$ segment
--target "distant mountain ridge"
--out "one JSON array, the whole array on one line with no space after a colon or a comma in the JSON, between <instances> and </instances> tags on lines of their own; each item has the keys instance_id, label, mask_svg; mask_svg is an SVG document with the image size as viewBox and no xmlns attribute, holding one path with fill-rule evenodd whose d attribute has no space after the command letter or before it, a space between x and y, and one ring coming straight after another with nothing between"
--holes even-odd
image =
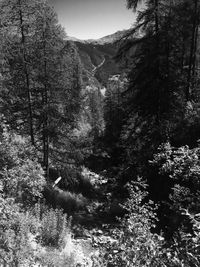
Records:
<instances>
[{"instance_id":1,"label":"distant mountain ridge","mask_svg":"<svg viewBox=\"0 0 200 267\"><path fill-rule=\"evenodd\" d=\"M103 37L98 39L92 39L82 40L75 37L66 36L68 37L65 39L70 40L76 42L84 43L87 44L91 44L102 45L109 44L113 43L117 41L125 35L129 30L120 30L122 31L118 31L114 33Z\"/></svg>"}]
</instances>

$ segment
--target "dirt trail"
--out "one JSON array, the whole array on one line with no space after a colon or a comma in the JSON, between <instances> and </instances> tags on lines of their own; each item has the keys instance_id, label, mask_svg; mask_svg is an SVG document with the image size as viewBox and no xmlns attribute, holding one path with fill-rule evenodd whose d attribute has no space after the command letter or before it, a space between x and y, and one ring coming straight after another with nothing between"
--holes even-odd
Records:
<instances>
[{"instance_id":1,"label":"dirt trail","mask_svg":"<svg viewBox=\"0 0 200 267\"><path fill-rule=\"evenodd\" d=\"M93 76L96 72L98 68L99 69L105 62L105 56L103 60L98 66L97 66L92 70Z\"/></svg>"}]
</instances>

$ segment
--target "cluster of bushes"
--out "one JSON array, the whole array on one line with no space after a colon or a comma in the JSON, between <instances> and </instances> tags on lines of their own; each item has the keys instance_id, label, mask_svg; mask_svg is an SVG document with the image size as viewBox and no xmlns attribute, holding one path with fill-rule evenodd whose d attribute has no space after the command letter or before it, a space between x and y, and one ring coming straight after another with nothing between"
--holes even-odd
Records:
<instances>
[{"instance_id":1,"label":"cluster of bushes","mask_svg":"<svg viewBox=\"0 0 200 267\"><path fill-rule=\"evenodd\" d=\"M200 266L200 214L192 214L185 210L185 214L192 223L192 233L189 233L181 229L174 234L174 238L170 242L166 240L163 234L155 233L155 227L157 219L156 212L157 207L150 200L147 204L145 200L147 195L145 183L140 180L139 181L129 186L130 195L124 207L128 213L120 222L119 226L109 230L109 235L107 231L105 236L101 236L97 238L94 238L94 245L98 247L101 252L100 257L102 261L100 266L116 267L120 266L125 267L133 267L137 266L146 267L159 267L163 266L170 267L189 267L193 266L196 267Z\"/></svg>"},{"instance_id":2,"label":"cluster of bushes","mask_svg":"<svg viewBox=\"0 0 200 267\"><path fill-rule=\"evenodd\" d=\"M27 263L31 263L33 257L32 250L28 241L28 236L30 227L35 225L31 218L20 209L19 205L15 203L13 199L4 198L1 194L0 199L0 237L1 235L0 242L0 265L5 266L9 265L20 266L20 264L25 264L25 260Z\"/></svg>"},{"instance_id":3,"label":"cluster of bushes","mask_svg":"<svg viewBox=\"0 0 200 267\"><path fill-rule=\"evenodd\" d=\"M161 145L150 164L156 167L157 173L163 183L167 182L170 187L168 191L168 198L159 202L156 206L152 201L148 202L149 197L148 193L149 189L147 185L140 179L128 186L129 196L124 207L128 213L120 220L119 225L110 230L108 235L108 228L104 233L108 238L102 236L94 239L94 244L101 250L102 266L117 267L117 266L128 267L126 266L158 267L162 266L173 267L183 267L200 266L200 215L199 211L200 181L200 147L190 148L187 146L177 147L172 147L169 142ZM169 226L173 231L170 239L166 232L162 232L158 231L159 220L157 215L159 210L167 206L174 217ZM175 220L177 225L173 227ZM165 219L168 219L166 214Z\"/></svg>"},{"instance_id":4,"label":"cluster of bushes","mask_svg":"<svg viewBox=\"0 0 200 267\"><path fill-rule=\"evenodd\" d=\"M171 239L167 239L164 233L156 233L157 215L158 206L149 200L147 184L141 179L128 185L129 196L123 208L127 213L114 228L101 233L97 238L93 236L94 245L100 253L92 258L85 258L84 253L77 253L77 248L71 232L71 221L64 212L71 213L76 210L86 208L87 200L83 195L64 191L60 189L47 186L42 169L37 159L37 152L29 145L27 140L14 134L10 134L4 126L0 134L0 162L1 166L0 173L0 266L33 266L37 264L41 266L93 266L122 266L126 267L130 266L155 267L165 266L172 267L181 267L200 266L200 222L199 207L200 185L199 181L200 173L200 147L192 148L186 147L174 148L168 143L161 146L151 162L157 169L161 178L171 180L167 206L175 213L179 215L181 219L178 226ZM44 204L42 199L46 192L46 199L52 202L52 208ZM64 211L57 207L63 207Z\"/></svg>"},{"instance_id":5,"label":"cluster of bushes","mask_svg":"<svg viewBox=\"0 0 200 267\"><path fill-rule=\"evenodd\" d=\"M35 263L41 261L43 257L46 254L44 246L57 245L59 242L62 243L66 234L67 230L66 218L61 211L55 210L47 210L38 217L37 214L32 211L26 211L20 206L22 205L16 203L14 199L8 198L2 195L0 197L0 231L1 235L0 242L0 265L19 266L31 266Z\"/></svg>"},{"instance_id":6,"label":"cluster of bushes","mask_svg":"<svg viewBox=\"0 0 200 267\"><path fill-rule=\"evenodd\" d=\"M29 140L18 135L11 133L4 124L0 132L0 266L67 266L77 266L76 259L76 252L72 245L73 241L70 225L71 221L63 211L55 207L51 208L44 203L43 194L47 185L43 170L38 160L37 151L29 145ZM58 202L54 203L60 206L66 205L67 211L82 207L85 203L85 198L82 196L56 189L53 195L57 195Z\"/></svg>"},{"instance_id":7,"label":"cluster of bushes","mask_svg":"<svg viewBox=\"0 0 200 267\"><path fill-rule=\"evenodd\" d=\"M73 245L73 238L71 232L71 220L67 218L63 211L56 209L50 209L44 205L37 204L28 211L25 212L20 206L21 205L15 203L13 199L8 199L1 195L0 198L0 243L0 266L21 266L25 267L34 266L68 266L70 267L77 266L77 260L85 261L84 254L80 260L76 254L78 253Z\"/></svg>"},{"instance_id":8,"label":"cluster of bushes","mask_svg":"<svg viewBox=\"0 0 200 267\"><path fill-rule=\"evenodd\" d=\"M160 176L165 175L166 179L173 181L171 191L169 197L170 201L170 205L172 209L177 211L181 209L181 208L188 209L193 213L199 212L200 207L199 203L200 189L200 147L190 148L188 146L184 146L177 148L171 146L170 143L165 143L159 147L159 152L155 155L151 164L157 166Z\"/></svg>"},{"instance_id":9,"label":"cluster of bushes","mask_svg":"<svg viewBox=\"0 0 200 267\"><path fill-rule=\"evenodd\" d=\"M4 126L0 135L0 140L1 144L0 149L0 179L3 192L8 196L15 199L16 201L27 205L33 203L41 198L43 189L46 182L44 177L44 173L42 168L38 161L38 157L36 152L29 144L28 140L18 135L14 134L10 134Z\"/></svg>"}]
</instances>

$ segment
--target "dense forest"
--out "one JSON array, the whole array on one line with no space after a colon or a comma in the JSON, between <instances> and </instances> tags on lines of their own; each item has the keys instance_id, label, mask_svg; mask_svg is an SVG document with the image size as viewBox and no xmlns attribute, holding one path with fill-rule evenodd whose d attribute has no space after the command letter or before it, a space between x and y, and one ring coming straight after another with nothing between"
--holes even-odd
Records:
<instances>
[{"instance_id":1,"label":"dense forest","mask_svg":"<svg viewBox=\"0 0 200 267\"><path fill-rule=\"evenodd\" d=\"M44 0L0 0L0 215L0 266L89 267L200 267L200 261L200 4L200 0L125 0L126 7L138 15L136 21L132 28L96 40L85 41L69 37L59 23L54 9Z\"/></svg>"}]
</instances>

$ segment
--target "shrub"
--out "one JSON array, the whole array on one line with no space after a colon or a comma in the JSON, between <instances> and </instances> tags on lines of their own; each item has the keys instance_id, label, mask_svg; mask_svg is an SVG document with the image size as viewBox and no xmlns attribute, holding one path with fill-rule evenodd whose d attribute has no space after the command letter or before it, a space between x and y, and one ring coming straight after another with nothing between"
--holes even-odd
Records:
<instances>
[{"instance_id":1,"label":"shrub","mask_svg":"<svg viewBox=\"0 0 200 267\"><path fill-rule=\"evenodd\" d=\"M97 191L96 191L94 186L91 181L90 177L81 173L78 177L78 181L77 192L79 192L83 194L83 196L91 198L95 198Z\"/></svg>"},{"instance_id":2,"label":"shrub","mask_svg":"<svg viewBox=\"0 0 200 267\"><path fill-rule=\"evenodd\" d=\"M50 208L52 209L47 209L43 212L41 212L40 217L40 223L39 238L42 245L58 247L62 245L64 241L65 236L70 232L70 219L67 223L67 215L63 213L63 211L58 209L54 209Z\"/></svg>"},{"instance_id":3,"label":"shrub","mask_svg":"<svg viewBox=\"0 0 200 267\"><path fill-rule=\"evenodd\" d=\"M190 219L192 223L193 230L193 234L186 233L186 232L182 230L178 230L180 231L174 235L173 243L171 245L168 249L167 257L166 266L175 267L183 267L181 266L188 267L199 267L200 265L200 214L191 214L186 210L182 211L186 217L187 215L189 220Z\"/></svg>"},{"instance_id":4,"label":"shrub","mask_svg":"<svg viewBox=\"0 0 200 267\"><path fill-rule=\"evenodd\" d=\"M26 161L10 169L5 168L2 172L4 189L10 196L15 197L16 201L23 203L30 203L34 201L35 201L43 195L41 193L45 184L45 179L43 175L43 171L41 167L36 161L32 161L28 159Z\"/></svg>"},{"instance_id":5,"label":"shrub","mask_svg":"<svg viewBox=\"0 0 200 267\"><path fill-rule=\"evenodd\" d=\"M2 185L4 193L8 196L13 198L17 201L25 204L35 201L43 195L41 193L45 184L44 172L40 164L38 163L36 153L32 147L28 143L26 139L14 134L9 134L5 129L0 136L1 147L0 145L0 160L1 164L0 171L0 178Z\"/></svg>"},{"instance_id":6,"label":"shrub","mask_svg":"<svg viewBox=\"0 0 200 267\"><path fill-rule=\"evenodd\" d=\"M72 192L62 190L58 188L46 187L45 188L44 193L45 199L48 201L46 202L50 204L54 207L59 207L63 209L65 213L71 214L76 211L79 210L85 209L87 204L87 201L85 197L84 198L82 194L70 193Z\"/></svg>"},{"instance_id":7,"label":"shrub","mask_svg":"<svg viewBox=\"0 0 200 267\"><path fill-rule=\"evenodd\" d=\"M134 185L129 185L130 196L125 206L128 212L128 213L121 222L120 226L111 231L111 236L105 244L104 242L104 249L103 256L105 264L104 266L120 266L124 267L133 266L140 266L144 267L151 266L161 266L160 263L162 257L162 253L161 249L163 244L163 239L162 237L151 232L152 227L154 227L154 223L156 219L154 208L151 202L147 203L143 203L144 199L146 196L146 192L141 190L140 187L146 188L145 184L140 180Z\"/></svg>"},{"instance_id":8,"label":"shrub","mask_svg":"<svg viewBox=\"0 0 200 267\"><path fill-rule=\"evenodd\" d=\"M168 204L171 210L178 216L179 220L178 226L173 233L173 238L170 245L168 247L168 266L174 266L172 267L181 266L187 267L194 266L200 266L200 259L199 255L200 251L200 233L199 214L198 214L200 207L199 203L200 191L200 147L190 148L188 146L184 146L176 148L171 146L169 142L159 146L159 150L151 163L159 168L160 175L164 174L166 178L173 181L169 198Z\"/></svg>"},{"instance_id":9,"label":"shrub","mask_svg":"<svg viewBox=\"0 0 200 267\"><path fill-rule=\"evenodd\" d=\"M73 166L69 167L69 166L64 168L59 171L53 168L50 168L50 179L54 182L61 175L62 179L59 183L59 187L66 191L67 190L71 192L79 194L80 192L84 197L94 198L96 194L95 195L96 191L94 185L91 181L90 177L89 176L89 172L84 172L80 170L82 169Z\"/></svg>"},{"instance_id":10,"label":"shrub","mask_svg":"<svg viewBox=\"0 0 200 267\"><path fill-rule=\"evenodd\" d=\"M5 198L2 196L0 196L0 265L17 266L30 266L34 260L34 255L32 249L30 245L28 236L29 236L30 231L34 226L34 218L28 213L23 213L21 210L19 205L14 203L14 200Z\"/></svg>"},{"instance_id":11,"label":"shrub","mask_svg":"<svg viewBox=\"0 0 200 267\"><path fill-rule=\"evenodd\" d=\"M90 255L84 255L83 249L81 245L76 243L73 237L71 230L71 218L67 220L66 215L62 210L55 209L50 209L46 206L37 204L33 210L33 214L37 219L39 223L38 231L37 236L38 246L41 245L40 249L37 250L37 263L42 265L41 266L63 267L92 266L87 264L89 262L91 263Z\"/></svg>"},{"instance_id":12,"label":"shrub","mask_svg":"<svg viewBox=\"0 0 200 267\"><path fill-rule=\"evenodd\" d=\"M67 220L66 215L61 210L55 209L57 210L50 209L46 206L38 204L28 212L24 212L19 205L15 203L13 199L4 198L3 196L0 196L0 266L21 266L26 267L31 266L35 266L35 264L39 264L39 266L63 266L75 267L76 253L75 248L72 246L73 242L72 236L70 228L71 220Z\"/></svg>"},{"instance_id":13,"label":"shrub","mask_svg":"<svg viewBox=\"0 0 200 267\"><path fill-rule=\"evenodd\" d=\"M159 168L160 174L164 174L170 180L171 180L173 185L169 197L171 209L175 210L181 214L180 208L186 208L193 212L198 212L200 208L199 202L200 190L200 147L198 147L191 149L187 146L176 148L171 146L169 142L160 146L158 153L154 157L153 161L151 163Z\"/></svg>"}]
</instances>

